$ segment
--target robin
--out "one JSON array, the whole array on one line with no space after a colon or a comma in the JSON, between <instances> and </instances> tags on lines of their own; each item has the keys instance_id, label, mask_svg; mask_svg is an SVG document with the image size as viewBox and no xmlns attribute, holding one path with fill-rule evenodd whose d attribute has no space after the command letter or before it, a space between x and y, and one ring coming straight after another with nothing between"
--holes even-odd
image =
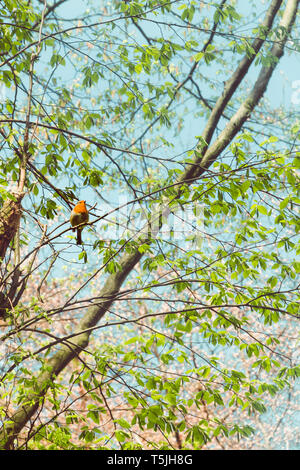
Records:
<instances>
[{"instance_id":1,"label":"robin","mask_svg":"<svg viewBox=\"0 0 300 470\"><path fill-rule=\"evenodd\" d=\"M71 212L70 221L72 227L76 227L76 226L88 221L89 219L89 215L84 200L82 200L77 203ZM81 234L83 227L77 227L79 228L74 228L73 231L77 230L77 245L82 245L82 241Z\"/></svg>"}]
</instances>

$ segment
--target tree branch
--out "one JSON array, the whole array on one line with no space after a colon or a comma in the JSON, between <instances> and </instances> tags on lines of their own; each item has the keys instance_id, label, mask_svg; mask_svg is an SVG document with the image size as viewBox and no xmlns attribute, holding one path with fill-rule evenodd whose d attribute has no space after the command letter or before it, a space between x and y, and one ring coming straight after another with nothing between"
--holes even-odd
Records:
<instances>
[{"instance_id":1,"label":"tree branch","mask_svg":"<svg viewBox=\"0 0 300 470\"><path fill-rule=\"evenodd\" d=\"M98 296L111 300L102 300L88 309L77 330L73 348L65 345L48 361L44 370L37 378L36 388L27 398L26 402L22 403L19 408L4 425L0 434L1 447L5 449L12 448L14 439L37 410L51 383L55 378L80 351L88 345L90 332L85 330L94 326L100 321L113 302L120 288L127 277L143 256L137 248L134 252L125 254L120 262L120 270L109 276ZM241 128L263 95L266 89L277 62L284 52L284 45L288 37L289 32L294 22L299 0L288 0L281 23L285 30L282 34L282 40L273 46L271 54L276 61L268 67L263 67L255 84L249 96L244 102L211 147L207 149L203 158L195 161L200 163L202 167L186 171L179 181L186 182L192 176L199 176L207 170ZM153 217L145 228L144 235L139 239L141 244L148 240L147 229L153 237L158 231L160 224L153 229ZM169 207L170 201L166 202L164 210L166 214L170 211ZM230 90L233 94L234 87ZM227 87L227 98L229 92ZM272 2L273 5L279 2Z\"/></svg>"}]
</instances>

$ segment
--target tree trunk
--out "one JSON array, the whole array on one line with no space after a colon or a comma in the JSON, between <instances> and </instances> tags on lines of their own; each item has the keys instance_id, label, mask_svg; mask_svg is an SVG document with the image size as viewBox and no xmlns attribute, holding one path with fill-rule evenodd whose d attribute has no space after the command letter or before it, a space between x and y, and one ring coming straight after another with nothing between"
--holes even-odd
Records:
<instances>
[{"instance_id":1,"label":"tree trunk","mask_svg":"<svg viewBox=\"0 0 300 470\"><path fill-rule=\"evenodd\" d=\"M77 355L88 345L90 334L112 304L125 279L142 257L137 247L135 252L122 256L120 270L109 277L99 295L102 301L88 309L75 333L61 340L61 349L48 360L47 367L37 378L36 390L29 395L25 403L21 403L19 408L3 427L0 436L0 448L9 449L13 447L14 440L25 425L32 417L42 403L45 395L52 381L65 367ZM242 105L213 144L206 151L202 159L196 158L194 162L177 183L184 182L188 184L207 170L240 130L242 126L262 97L266 89L274 69L276 65L264 66L249 96ZM291 28L294 22L299 0L288 0L280 25L285 28L282 38L278 39L271 51L275 65L284 52L284 46L288 36L287 33ZM279 2L273 1L272 5L275 16ZM140 241L144 243L148 239L145 235ZM164 213L168 212L167 204ZM16 222L16 214L12 219ZM214 127L217 121L213 119ZM14 214L18 213L15 209Z\"/></svg>"},{"instance_id":2,"label":"tree trunk","mask_svg":"<svg viewBox=\"0 0 300 470\"><path fill-rule=\"evenodd\" d=\"M2 208L0 212L0 263L2 262L5 256L8 247L10 243L13 239L19 227L20 220L22 212L21 202L23 198L24 194L14 194L15 200L6 199Z\"/></svg>"}]
</instances>

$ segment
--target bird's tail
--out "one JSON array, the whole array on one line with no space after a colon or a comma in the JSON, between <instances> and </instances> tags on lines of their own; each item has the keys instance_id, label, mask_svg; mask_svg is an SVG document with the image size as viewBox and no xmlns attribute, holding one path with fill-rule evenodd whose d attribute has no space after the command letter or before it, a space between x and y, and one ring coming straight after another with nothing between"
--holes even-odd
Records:
<instances>
[{"instance_id":1,"label":"bird's tail","mask_svg":"<svg viewBox=\"0 0 300 470\"><path fill-rule=\"evenodd\" d=\"M81 235L82 229L77 229L77 245L82 245L82 239Z\"/></svg>"}]
</instances>

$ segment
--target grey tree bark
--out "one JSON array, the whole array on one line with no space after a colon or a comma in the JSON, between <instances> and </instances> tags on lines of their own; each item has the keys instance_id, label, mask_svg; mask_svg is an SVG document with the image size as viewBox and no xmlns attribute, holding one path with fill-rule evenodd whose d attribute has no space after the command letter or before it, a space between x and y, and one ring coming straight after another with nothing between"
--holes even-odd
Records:
<instances>
[{"instance_id":1,"label":"grey tree bark","mask_svg":"<svg viewBox=\"0 0 300 470\"><path fill-rule=\"evenodd\" d=\"M263 67L249 95L212 145L209 145L218 122L229 100L242 80L263 43L263 39L258 38L253 42L254 53L252 57L245 57L225 85L224 92L217 102L210 116L203 134L203 138L207 143L206 147L202 146L194 162L177 182L180 190L180 184L190 184L207 170L240 130L264 94L276 65L283 54L288 35L295 21L299 0L288 0L280 24L282 28L282 36L273 46L270 52L273 58L272 65ZM130 273L143 256L137 248L134 252L123 256L120 262L120 270L109 277L100 291L99 296L102 300L88 309L84 316L78 328L70 338L64 338L59 351L48 360L47 367L37 378L37 385L35 391L28 396L26 401L20 404L19 408L4 425L0 433L0 449L13 449L14 440L41 405L51 383L73 359L88 345L90 336L94 328L98 324L112 304L125 280ZM156 236L159 226L155 220L159 215L155 214L153 218L139 235L139 241L140 245L150 241L148 236L149 232L152 239ZM273 0L266 14L264 25L269 31L282 1ZM168 214L170 208L167 201L163 209L164 216Z\"/></svg>"}]
</instances>

